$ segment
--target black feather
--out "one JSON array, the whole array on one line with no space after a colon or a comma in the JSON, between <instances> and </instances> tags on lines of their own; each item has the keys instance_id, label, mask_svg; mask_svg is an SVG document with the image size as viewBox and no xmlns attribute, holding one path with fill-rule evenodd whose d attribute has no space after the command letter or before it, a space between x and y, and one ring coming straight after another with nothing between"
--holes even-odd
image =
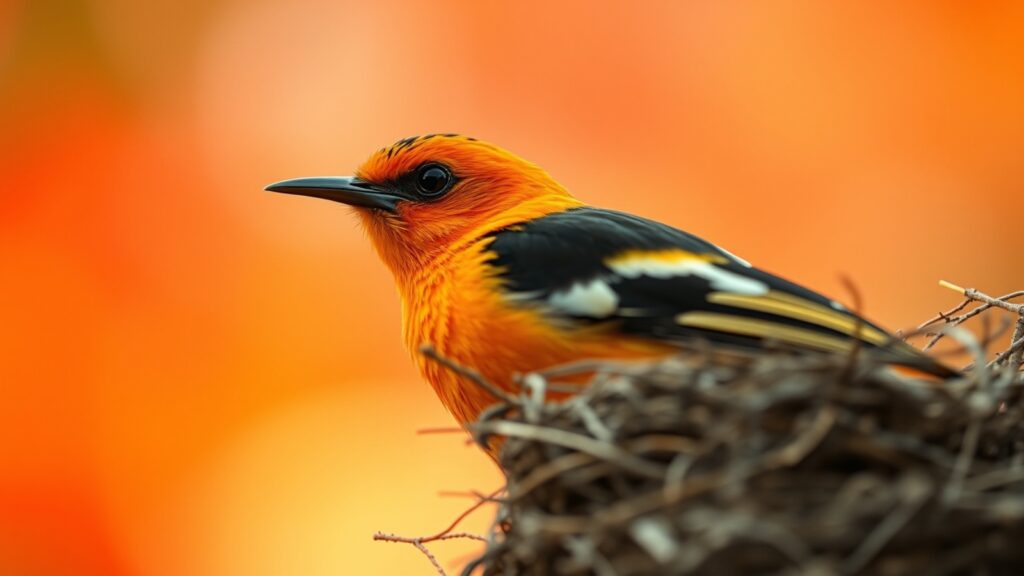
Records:
<instances>
[{"instance_id":1,"label":"black feather","mask_svg":"<svg viewBox=\"0 0 1024 576\"><path fill-rule=\"evenodd\" d=\"M716 291L707 279L691 274L665 278L648 276L626 277L617 274L607 264L608 259L630 251L657 251L675 249L713 257L721 269L764 284L774 293L783 293L826 308L831 312L853 320L864 327L885 333L882 328L835 306L832 300L796 284L748 265L727 252L696 236L658 222L625 213L587 207L557 213L493 233L488 249L494 255L489 262L514 300L526 306L536 306L557 320L590 324L595 322L610 323L625 335L661 340L685 341L697 338L745 348L762 346L766 339L730 331L683 326L676 319L685 312L702 311L768 322L776 326L797 328L829 338L852 339L851 334L827 326L784 315L708 302L708 295ZM612 288L618 299L618 310L611 316L599 318L574 316L547 305L547 299L554 293L600 278ZM897 340L880 346L864 341L865 348L877 348L889 360L948 375L949 370Z\"/></svg>"}]
</instances>

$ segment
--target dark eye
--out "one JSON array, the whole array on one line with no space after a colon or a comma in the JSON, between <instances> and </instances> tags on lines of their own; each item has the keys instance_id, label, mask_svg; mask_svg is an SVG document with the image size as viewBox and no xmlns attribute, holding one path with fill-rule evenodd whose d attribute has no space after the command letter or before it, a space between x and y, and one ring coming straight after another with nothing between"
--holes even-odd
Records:
<instances>
[{"instance_id":1,"label":"dark eye","mask_svg":"<svg viewBox=\"0 0 1024 576\"><path fill-rule=\"evenodd\" d=\"M451 173L445 166L438 164L426 164L417 169L416 176L416 184L418 192L423 196L428 197L436 197L441 195L446 192L451 185L453 178Z\"/></svg>"}]
</instances>

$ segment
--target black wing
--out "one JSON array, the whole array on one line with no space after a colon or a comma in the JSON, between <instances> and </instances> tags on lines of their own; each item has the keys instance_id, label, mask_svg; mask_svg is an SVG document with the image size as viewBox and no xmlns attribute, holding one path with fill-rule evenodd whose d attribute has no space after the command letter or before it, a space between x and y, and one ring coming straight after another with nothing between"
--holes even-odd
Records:
<instances>
[{"instance_id":1,"label":"black wing","mask_svg":"<svg viewBox=\"0 0 1024 576\"><path fill-rule=\"evenodd\" d=\"M951 371L826 297L754 267L722 249L698 237L654 221L619 212L590 208L579 208L546 216L493 234L491 265L495 267L509 299L527 306L537 306L554 321L576 323L611 323L622 333L638 337L681 342L698 339L747 348L759 347L771 339L807 349L840 352L852 350L855 339L883 354L886 360L947 376Z\"/></svg>"}]
</instances>

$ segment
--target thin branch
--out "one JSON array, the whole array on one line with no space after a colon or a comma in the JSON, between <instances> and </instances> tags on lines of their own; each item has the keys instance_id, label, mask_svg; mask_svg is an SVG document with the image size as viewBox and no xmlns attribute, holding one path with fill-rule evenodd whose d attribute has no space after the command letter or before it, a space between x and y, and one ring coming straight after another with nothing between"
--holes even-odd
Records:
<instances>
[{"instance_id":1,"label":"thin branch","mask_svg":"<svg viewBox=\"0 0 1024 576\"><path fill-rule=\"evenodd\" d=\"M485 377L478 372L462 365L439 354L433 346L429 344L425 344L420 347L420 351L423 355L459 375L462 376L476 384L497 399L507 403L515 403L515 398L487 380Z\"/></svg>"},{"instance_id":2,"label":"thin branch","mask_svg":"<svg viewBox=\"0 0 1024 576\"><path fill-rule=\"evenodd\" d=\"M457 433L463 433L468 434L467 430L461 427L430 427L426 428L421 428L416 430L416 435L454 434Z\"/></svg>"},{"instance_id":3,"label":"thin branch","mask_svg":"<svg viewBox=\"0 0 1024 576\"><path fill-rule=\"evenodd\" d=\"M862 305L863 305L861 293L854 282L848 277L844 275L839 279L850 296L852 302L855 321L853 333L853 343L847 356L847 361L840 378L844 381L849 381L852 377L856 368L863 346L863 335L864 323Z\"/></svg>"},{"instance_id":4,"label":"thin branch","mask_svg":"<svg viewBox=\"0 0 1024 576\"><path fill-rule=\"evenodd\" d=\"M463 491L443 490L438 492L438 496L443 497L447 497L470 498L478 501L482 500L501 504L503 500L494 496L484 494L478 491Z\"/></svg>"},{"instance_id":5,"label":"thin branch","mask_svg":"<svg viewBox=\"0 0 1024 576\"><path fill-rule=\"evenodd\" d=\"M426 556L440 576L447 576L447 574L436 557L423 543L433 541L440 541L458 539L466 539L478 541L486 543L488 541L485 537L475 534L465 532L448 534L427 539L423 538L411 538L380 532L376 532L373 537L374 541L379 541L411 544L422 553Z\"/></svg>"},{"instance_id":6,"label":"thin branch","mask_svg":"<svg viewBox=\"0 0 1024 576\"><path fill-rule=\"evenodd\" d=\"M631 453L610 443L602 442L586 436L557 429L509 421L497 421L480 425L479 429L484 432L503 436L523 438L557 445L586 453L632 471L638 475L654 478L661 478L664 472L662 467L642 459Z\"/></svg>"},{"instance_id":7,"label":"thin branch","mask_svg":"<svg viewBox=\"0 0 1024 576\"><path fill-rule=\"evenodd\" d=\"M964 482L968 475L975 456L977 449L981 431L981 421L979 417L975 417L965 430L957 460L949 482L946 485L943 497L948 506L953 504L960 496Z\"/></svg>"},{"instance_id":8,"label":"thin branch","mask_svg":"<svg viewBox=\"0 0 1024 576\"><path fill-rule=\"evenodd\" d=\"M1009 371L1014 375L1019 371L1024 360L1024 312L1018 320L1016 329L1012 338L1013 345L1007 350Z\"/></svg>"},{"instance_id":9,"label":"thin branch","mask_svg":"<svg viewBox=\"0 0 1024 576\"><path fill-rule=\"evenodd\" d=\"M965 487L972 491L979 492L990 490L1014 483L1024 482L1024 468L1004 468L980 475L974 477L965 483Z\"/></svg>"},{"instance_id":10,"label":"thin branch","mask_svg":"<svg viewBox=\"0 0 1024 576\"><path fill-rule=\"evenodd\" d=\"M949 322L953 317L953 315L968 306L973 301L965 298L955 307L945 312L940 312L935 316L918 325L915 330L915 332L919 332L931 325L940 321Z\"/></svg>"},{"instance_id":11,"label":"thin branch","mask_svg":"<svg viewBox=\"0 0 1024 576\"><path fill-rule=\"evenodd\" d=\"M905 477L902 493L902 504L891 511L861 543L859 547L847 558L842 567L842 574L855 574L861 572L913 517L917 513L927 500L930 490L923 479L915 476Z\"/></svg>"},{"instance_id":12,"label":"thin branch","mask_svg":"<svg viewBox=\"0 0 1024 576\"><path fill-rule=\"evenodd\" d=\"M425 545L420 540L414 539L408 539L388 534L378 533L374 535L374 541L381 541L401 543L407 543L412 545L428 558L430 562L440 576L447 576L446 572L437 559Z\"/></svg>"},{"instance_id":13,"label":"thin branch","mask_svg":"<svg viewBox=\"0 0 1024 576\"><path fill-rule=\"evenodd\" d=\"M468 516L486 504L496 502L495 497L505 490L504 486L487 495L479 495L479 500L457 516L449 526L440 532L428 536L418 537L405 537L382 532L376 532L372 538L376 541L381 541L411 544L428 558L440 576L448 576L437 559L424 544L424 543L457 539L468 539L488 543L487 537L465 532L453 533L452 531Z\"/></svg>"},{"instance_id":14,"label":"thin branch","mask_svg":"<svg viewBox=\"0 0 1024 576\"><path fill-rule=\"evenodd\" d=\"M940 280L939 285L960 293L967 298L983 302L992 306L996 306L1017 314L1021 314L1024 309L1024 304L1013 304L1006 301L1006 297L1000 298L995 298L988 295L973 288L964 288L944 280ZM1020 293L1014 293L1014 295L1020 295Z\"/></svg>"},{"instance_id":15,"label":"thin branch","mask_svg":"<svg viewBox=\"0 0 1024 576\"><path fill-rule=\"evenodd\" d=\"M421 541L428 542L442 539L458 526L465 518L484 505L489 503L493 503L496 496L506 489L503 486L475 503L459 515L455 519L447 528L433 535L420 538Z\"/></svg>"},{"instance_id":16,"label":"thin branch","mask_svg":"<svg viewBox=\"0 0 1024 576\"><path fill-rule=\"evenodd\" d=\"M920 325L916 331L921 331L940 319L945 321L946 326L957 326L993 307L999 307L1024 317L1024 304L1013 304L1008 301L1024 296L1024 291L1015 291L999 297L994 298L975 289L962 287L944 280L940 280L939 284L966 297L958 306L945 313L940 312L938 316ZM924 346L923 350L928 350L940 341L947 333L943 331L933 334L932 339ZM982 302L983 304L959 316L951 316L974 301Z\"/></svg>"}]
</instances>

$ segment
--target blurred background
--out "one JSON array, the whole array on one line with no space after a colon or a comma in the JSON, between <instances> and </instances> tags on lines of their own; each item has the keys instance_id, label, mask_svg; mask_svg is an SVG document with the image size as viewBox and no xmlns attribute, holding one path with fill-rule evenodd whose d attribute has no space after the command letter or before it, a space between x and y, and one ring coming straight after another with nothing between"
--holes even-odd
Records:
<instances>
[{"instance_id":1,"label":"blurred background","mask_svg":"<svg viewBox=\"0 0 1024 576\"><path fill-rule=\"evenodd\" d=\"M416 435L417 429L453 423L414 371L400 342L398 301L390 279L344 206L261 192L267 182L295 176L349 173L372 151L403 136L454 131L493 141L540 164L586 201L657 218L705 236L763 267L849 302L838 277L852 277L862 293L868 315L890 329L911 326L958 300L935 284L939 277L997 294L1024 287L1021 265L1024 108L1024 4L1017 2L794 3L348 2L305 0L3 0L0 11L0 573L5 575L214 576L250 575L431 574L433 569L411 546L372 542L377 529L415 537L442 529L470 502L439 491L493 490L502 484L496 468L458 435ZM432 547L447 566L476 548L458 543ZM472 531L487 526L486 513L467 522Z\"/></svg>"}]
</instances>

